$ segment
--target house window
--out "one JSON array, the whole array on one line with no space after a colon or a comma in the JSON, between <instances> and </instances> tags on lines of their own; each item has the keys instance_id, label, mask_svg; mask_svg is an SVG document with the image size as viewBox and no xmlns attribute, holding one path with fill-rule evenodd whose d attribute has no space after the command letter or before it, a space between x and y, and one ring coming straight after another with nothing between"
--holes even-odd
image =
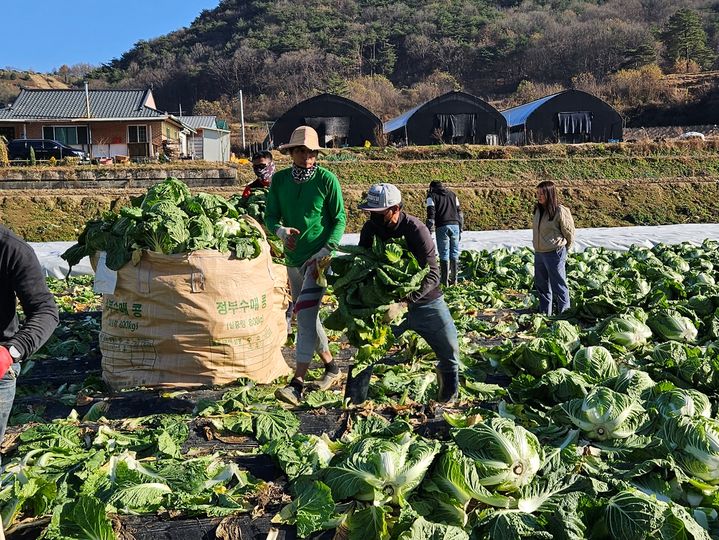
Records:
<instances>
[{"instance_id":1,"label":"house window","mask_svg":"<svg viewBox=\"0 0 719 540\"><path fill-rule=\"evenodd\" d=\"M52 139L67 145L84 145L88 144L88 128L85 126L43 126L43 138L48 139Z\"/></svg>"},{"instance_id":2,"label":"house window","mask_svg":"<svg viewBox=\"0 0 719 540\"><path fill-rule=\"evenodd\" d=\"M147 126L143 125L129 125L128 128L128 143L144 143L148 142L147 135Z\"/></svg>"}]
</instances>

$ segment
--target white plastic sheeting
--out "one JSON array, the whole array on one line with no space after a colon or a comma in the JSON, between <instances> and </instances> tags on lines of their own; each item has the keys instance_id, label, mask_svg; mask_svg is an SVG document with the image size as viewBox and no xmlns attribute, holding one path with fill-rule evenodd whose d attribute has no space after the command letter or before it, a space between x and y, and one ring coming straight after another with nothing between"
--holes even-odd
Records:
<instances>
[{"instance_id":1,"label":"white plastic sheeting","mask_svg":"<svg viewBox=\"0 0 719 540\"><path fill-rule=\"evenodd\" d=\"M576 229L576 250L581 251L588 247L603 247L615 250L626 250L632 245L651 247L659 243L674 244L689 241L698 244L707 238L719 241L719 224L681 224L675 225ZM530 229L517 230L467 231L462 234L461 249L466 250L490 250L502 247L509 248L532 247L532 234ZM60 258L60 254L73 245L73 242L51 242L47 243L31 243L47 276L60 278L65 277L68 267L66 262ZM84 258L73 270L72 275L93 274L88 258ZM360 234L345 234L343 238L343 244L357 244Z\"/></svg>"}]
</instances>

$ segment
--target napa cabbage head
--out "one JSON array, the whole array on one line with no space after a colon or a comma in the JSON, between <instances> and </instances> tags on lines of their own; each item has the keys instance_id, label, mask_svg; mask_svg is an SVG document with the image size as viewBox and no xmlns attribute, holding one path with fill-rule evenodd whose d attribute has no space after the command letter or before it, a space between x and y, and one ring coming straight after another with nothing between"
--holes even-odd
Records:
<instances>
[{"instance_id":1,"label":"napa cabbage head","mask_svg":"<svg viewBox=\"0 0 719 540\"><path fill-rule=\"evenodd\" d=\"M580 346L580 330L576 325L564 320L553 321L552 324L542 329L538 334L539 337L549 338L553 338L554 340L564 344L569 351L574 351Z\"/></svg>"},{"instance_id":2,"label":"napa cabbage head","mask_svg":"<svg viewBox=\"0 0 719 540\"><path fill-rule=\"evenodd\" d=\"M550 402L556 404L562 403L571 399L584 397L592 385L581 373L563 368L558 369L547 372L526 391L527 396L533 399L538 399L544 402Z\"/></svg>"},{"instance_id":3,"label":"napa cabbage head","mask_svg":"<svg viewBox=\"0 0 719 540\"><path fill-rule=\"evenodd\" d=\"M635 350L647 344L647 341L652 335L651 329L639 318L631 313L610 318L600 325L599 335L601 340L622 347L627 350Z\"/></svg>"},{"instance_id":4,"label":"napa cabbage head","mask_svg":"<svg viewBox=\"0 0 719 540\"><path fill-rule=\"evenodd\" d=\"M465 455L474 461L481 485L503 492L513 492L532 482L542 463L544 455L542 447L535 435L506 418L493 418L483 423L457 430L453 435L455 442Z\"/></svg>"},{"instance_id":5,"label":"napa cabbage head","mask_svg":"<svg viewBox=\"0 0 719 540\"><path fill-rule=\"evenodd\" d=\"M574 370L580 373L589 381L595 382L614 377L618 375L618 370L617 365L609 351L604 346L591 346L581 348L574 354L573 363Z\"/></svg>"},{"instance_id":6,"label":"napa cabbage head","mask_svg":"<svg viewBox=\"0 0 719 540\"><path fill-rule=\"evenodd\" d=\"M513 349L511 353L504 357L502 361L505 367L521 371L525 371L536 377L540 377L549 370L567 366L569 362L570 353L567 345L553 338L538 337L522 343Z\"/></svg>"},{"instance_id":7,"label":"napa cabbage head","mask_svg":"<svg viewBox=\"0 0 719 540\"><path fill-rule=\"evenodd\" d=\"M606 387L599 386L595 388L582 399L574 399L559 406L560 410L570 422L580 429L590 439L600 441L627 438L636 434L637 430L644 425L647 420L645 409L637 398L616 392Z\"/></svg>"},{"instance_id":8,"label":"napa cabbage head","mask_svg":"<svg viewBox=\"0 0 719 540\"><path fill-rule=\"evenodd\" d=\"M226 217L224 217L217 220L214 225L215 231L215 235L218 237L228 237L240 235L243 231L241 222L237 219Z\"/></svg>"},{"instance_id":9,"label":"napa cabbage head","mask_svg":"<svg viewBox=\"0 0 719 540\"><path fill-rule=\"evenodd\" d=\"M694 342L698 336L698 331L692 320L673 309L662 309L652 313L647 322L651 330L661 339L682 342Z\"/></svg>"},{"instance_id":10,"label":"napa cabbage head","mask_svg":"<svg viewBox=\"0 0 719 540\"><path fill-rule=\"evenodd\" d=\"M341 456L337 456L327 468L322 471L324 482L330 487L335 501L340 501L352 498L362 501L370 501L379 505L390 503L403 506L409 494L419 485L439 450L440 446L437 441L428 440L406 432L390 438L368 437L351 444Z\"/></svg>"},{"instance_id":11,"label":"napa cabbage head","mask_svg":"<svg viewBox=\"0 0 719 540\"><path fill-rule=\"evenodd\" d=\"M620 373L619 375L611 379L604 381L602 385L615 391L635 398L640 398L646 392L655 386L656 384L649 374L642 370L630 369Z\"/></svg>"},{"instance_id":12,"label":"napa cabbage head","mask_svg":"<svg viewBox=\"0 0 719 540\"><path fill-rule=\"evenodd\" d=\"M707 418L711 418L711 403L707 395L695 389L685 389L673 387L670 383L663 383L662 385L658 385L655 397L651 401L651 406L665 418L677 416L702 416ZM669 388L663 388L666 386L672 386Z\"/></svg>"},{"instance_id":13,"label":"napa cabbage head","mask_svg":"<svg viewBox=\"0 0 719 540\"><path fill-rule=\"evenodd\" d=\"M679 415L665 420L660 435L684 471L690 475L712 485L719 485L719 421L701 416L683 416Z\"/></svg>"}]
</instances>

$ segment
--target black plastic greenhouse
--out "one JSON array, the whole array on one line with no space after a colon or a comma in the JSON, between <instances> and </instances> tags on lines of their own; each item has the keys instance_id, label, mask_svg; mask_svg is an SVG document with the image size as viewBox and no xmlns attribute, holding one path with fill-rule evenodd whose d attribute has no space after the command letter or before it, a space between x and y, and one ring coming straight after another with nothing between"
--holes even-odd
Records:
<instances>
[{"instance_id":1,"label":"black plastic greenhouse","mask_svg":"<svg viewBox=\"0 0 719 540\"><path fill-rule=\"evenodd\" d=\"M450 144L502 144L506 141L507 127L506 121L500 112L491 105L477 97L463 92L452 91L431 100L408 111L384 123L384 132L389 136L390 142L407 145L425 145L445 143Z\"/></svg>"},{"instance_id":2,"label":"black plastic greenhouse","mask_svg":"<svg viewBox=\"0 0 719 540\"><path fill-rule=\"evenodd\" d=\"M287 111L275 122L270 131L271 138L270 147L277 147L289 141L292 131L302 125L309 125L317 130L321 146L329 148L335 148L347 146L362 146L368 140L372 145L376 144L377 133L381 133L381 122L371 111L351 100L334 94L322 94L301 102Z\"/></svg>"}]
</instances>

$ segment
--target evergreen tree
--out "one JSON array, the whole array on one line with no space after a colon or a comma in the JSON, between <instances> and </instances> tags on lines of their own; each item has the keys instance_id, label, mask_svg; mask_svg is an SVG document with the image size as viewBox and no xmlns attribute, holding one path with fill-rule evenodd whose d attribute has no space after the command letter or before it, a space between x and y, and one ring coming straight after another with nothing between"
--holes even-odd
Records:
<instances>
[{"instance_id":1,"label":"evergreen tree","mask_svg":"<svg viewBox=\"0 0 719 540\"><path fill-rule=\"evenodd\" d=\"M331 73L328 78L325 90L328 94L329 93L346 97L349 93L349 89L346 78L339 74L335 73Z\"/></svg>"},{"instance_id":2,"label":"evergreen tree","mask_svg":"<svg viewBox=\"0 0 719 540\"><path fill-rule=\"evenodd\" d=\"M646 65L649 65L657 62L657 55L653 41L647 39L636 46L636 47L625 50L625 57L626 59L622 66L623 69L636 69Z\"/></svg>"},{"instance_id":3,"label":"evergreen tree","mask_svg":"<svg viewBox=\"0 0 719 540\"><path fill-rule=\"evenodd\" d=\"M31 146L30 145L29 154L29 162L31 166L35 166L37 162L36 159L36 155L33 147Z\"/></svg>"},{"instance_id":4,"label":"evergreen tree","mask_svg":"<svg viewBox=\"0 0 719 540\"><path fill-rule=\"evenodd\" d=\"M679 60L683 60L687 63L692 60L696 62L704 68L710 67L715 58L714 54L707 46L707 37L697 12L683 7L670 17L661 34L661 38L666 47L667 60L673 63Z\"/></svg>"}]
</instances>

